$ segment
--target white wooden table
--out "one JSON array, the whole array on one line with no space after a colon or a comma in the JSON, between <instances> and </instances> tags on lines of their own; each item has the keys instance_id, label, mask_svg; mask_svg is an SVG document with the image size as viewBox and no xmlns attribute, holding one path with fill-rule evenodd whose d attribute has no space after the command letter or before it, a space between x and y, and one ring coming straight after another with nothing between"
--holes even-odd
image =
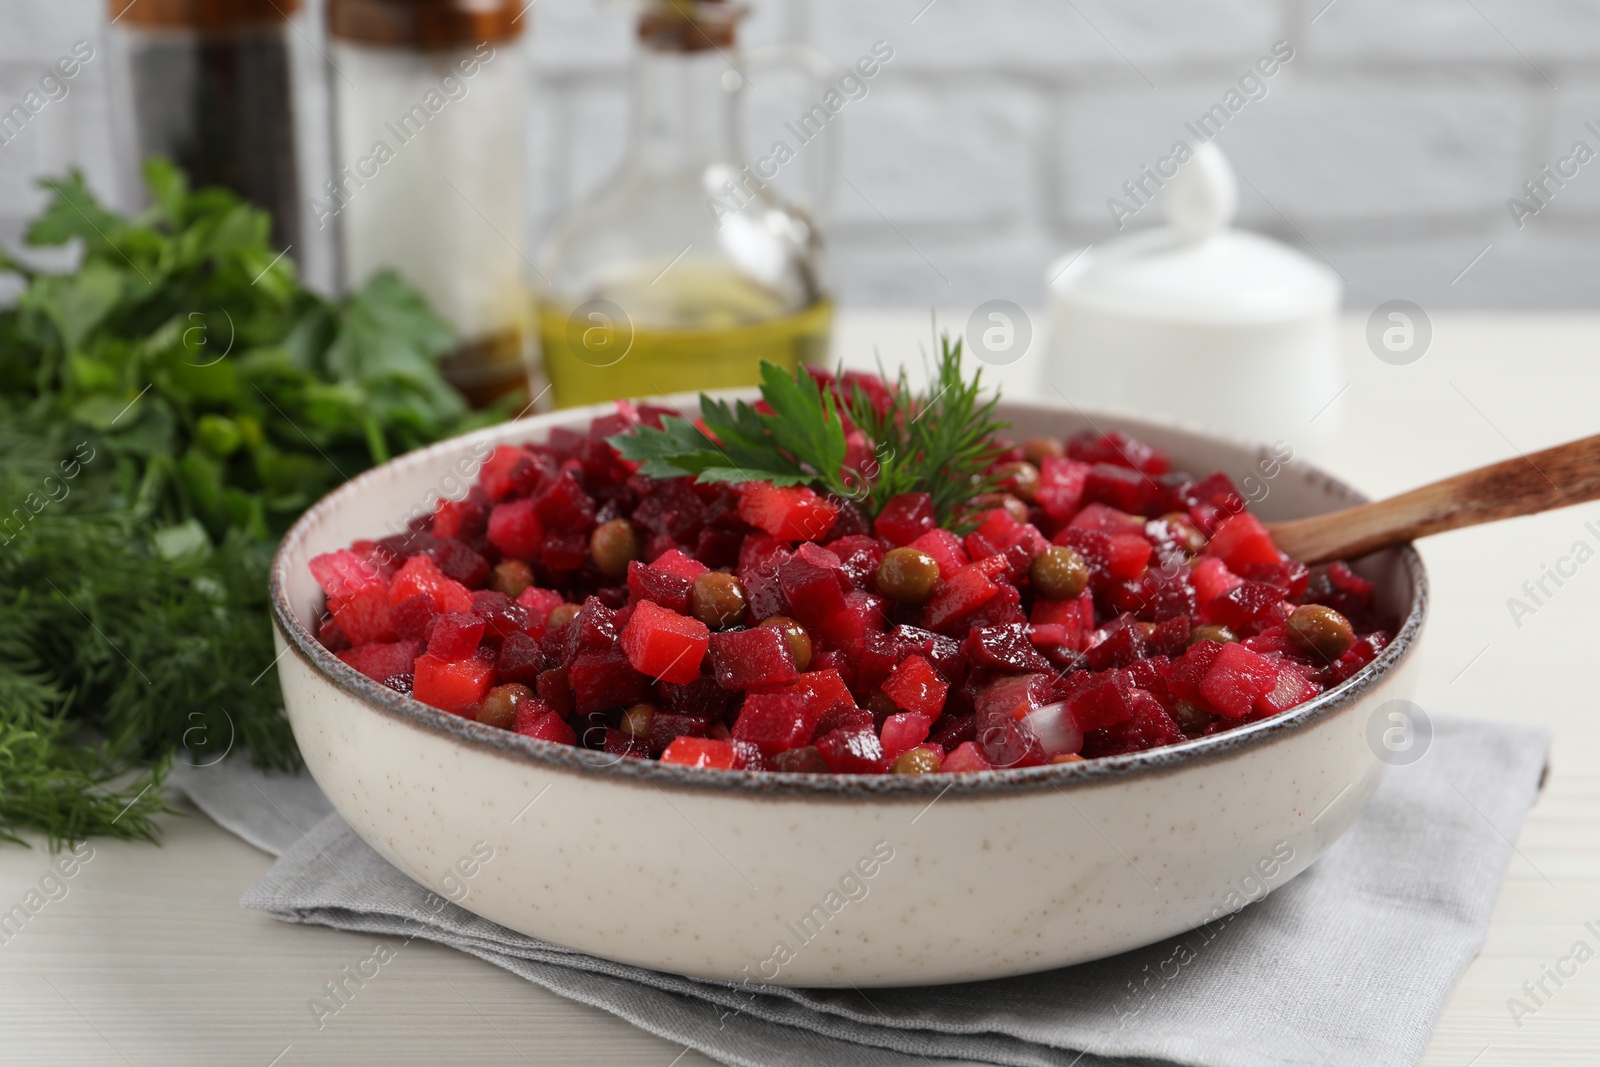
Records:
<instances>
[{"instance_id":1,"label":"white wooden table","mask_svg":"<svg viewBox=\"0 0 1600 1067\"><path fill-rule=\"evenodd\" d=\"M710 1062L594 1009L570 1003L463 954L414 941L319 1032L306 1002L324 983L373 953L376 938L284 923L238 908L241 889L267 871L271 858L196 817L166 819L163 846L94 841L94 856L0 953L0 1063L280 1065L388 1062L688 1066ZM1556 735L1549 783L1523 830L1483 953L1467 971L1445 1010L1426 1061L1430 1067L1600 1063L1600 959L1588 961L1518 1027L1506 1003L1581 940L1600 953L1600 889L1600 720L1594 676L1600 661L1600 562L1588 562L1518 627L1506 603L1581 539L1600 547L1583 522L1600 519L1600 504L1439 537L1423 545L1435 596L1418 702L1430 712L1545 723ZM1600 315L1439 315L1430 352L1410 367L1381 364L1365 347L1362 321L1347 322L1346 427L1339 446L1307 454L1371 493L1387 494L1444 474L1600 430ZM839 349L868 362L875 343L889 365L927 343L927 314L851 314L840 324ZM50 870L43 848L0 847L0 912L20 901ZM1044 396L1036 355L1005 374L1016 395Z\"/></svg>"}]
</instances>

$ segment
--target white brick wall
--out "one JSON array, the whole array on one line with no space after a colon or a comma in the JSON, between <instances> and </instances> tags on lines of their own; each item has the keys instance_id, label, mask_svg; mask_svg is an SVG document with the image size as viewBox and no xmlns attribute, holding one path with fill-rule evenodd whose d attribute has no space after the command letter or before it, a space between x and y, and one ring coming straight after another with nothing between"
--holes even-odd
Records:
<instances>
[{"instance_id":1,"label":"white brick wall","mask_svg":"<svg viewBox=\"0 0 1600 1067\"><path fill-rule=\"evenodd\" d=\"M1600 159L1590 164L1519 230L1505 200L1580 137L1600 152L1584 121L1600 122L1600 0L1021 0L752 0L747 42L808 42L842 66L887 39L896 56L839 120L842 183L827 221L831 276L846 304L963 304L1003 295L1028 305L1041 299L1044 265L1062 250L1113 236L1106 200L1145 163L1152 162L1278 38L1291 40L1298 55L1218 138L1245 180L1240 216L1249 225L1311 248L1348 278L1353 309L1404 296L1427 306L1593 306L1600 274ZM530 253L560 208L592 189L618 158L626 132L626 67L631 48L628 5L612 0L540 0L531 11L534 104L530 110ZM74 84L72 96L38 115L23 137L0 149L0 237L10 240L39 201L31 177L80 164L103 190L112 182L106 99L108 65L97 59ZM100 41L104 18L101 0L0 0L0 107L9 107L76 38ZM812 101L772 98L781 79L762 80L764 114L794 114ZM771 140L758 125L753 143Z\"/></svg>"}]
</instances>

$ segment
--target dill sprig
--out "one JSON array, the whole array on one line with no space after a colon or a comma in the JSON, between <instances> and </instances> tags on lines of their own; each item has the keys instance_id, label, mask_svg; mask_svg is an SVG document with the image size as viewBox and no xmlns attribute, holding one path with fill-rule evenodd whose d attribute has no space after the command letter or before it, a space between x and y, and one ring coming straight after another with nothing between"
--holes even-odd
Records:
<instances>
[{"instance_id":1,"label":"dill sprig","mask_svg":"<svg viewBox=\"0 0 1600 1067\"><path fill-rule=\"evenodd\" d=\"M995 488L996 482L986 472L1002 449L995 436L1007 426L993 417L999 396L985 396L980 371L967 378L962 367L962 342L943 336L927 396L915 393L903 368L881 405L855 382L841 400L851 422L866 435L874 458L859 472L844 466L850 445L833 388L823 387L804 367L792 373L763 362L761 395L770 413L743 401L732 404L701 394L701 426L678 416L663 417L659 428L644 424L608 439L624 458L641 463L640 473L657 478L693 477L702 482L766 481L779 486L808 485L831 495L860 500L873 516L896 494L928 492L941 524L958 525L972 498Z\"/></svg>"},{"instance_id":2,"label":"dill sprig","mask_svg":"<svg viewBox=\"0 0 1600 1067\"><path fill-rule=\"evenodd\" d=\"M997 489L998 482L986 473L1003 449L996 436L1009 425L994 418L999 394L985 395L980 368L967 378L962 363L962 341L945 335L939 339L939 358L930 375L929 395L917 396L911 388L903 365L892 388L893 403L881 408L858 384L853 387L847 405L849 416L873 441L876 472L869 471L868 509L875 515L890 498L906 492L928 492L941 525L957 525L974 497Z\"/></svg>"}]
</instances>

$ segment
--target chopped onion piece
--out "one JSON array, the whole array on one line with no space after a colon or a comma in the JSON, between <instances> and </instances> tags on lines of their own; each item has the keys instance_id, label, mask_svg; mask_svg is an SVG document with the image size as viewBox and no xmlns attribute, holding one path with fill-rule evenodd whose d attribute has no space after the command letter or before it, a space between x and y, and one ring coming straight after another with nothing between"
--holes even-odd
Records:
<instances>
[{"instance_id":1,"label":"chopped onion piece","mask_svg":"<svg viewBox=\"0 0 1600 1067\"><path fill-rule=\"evenodd\" d=\"M1052 756L1064 753L1077 753L1082 746L1083 736L1073 717L1067 709L1066 701L1037 707L1021 720L1037 737L1046 754Z\"/></svg>"}]
</instances>

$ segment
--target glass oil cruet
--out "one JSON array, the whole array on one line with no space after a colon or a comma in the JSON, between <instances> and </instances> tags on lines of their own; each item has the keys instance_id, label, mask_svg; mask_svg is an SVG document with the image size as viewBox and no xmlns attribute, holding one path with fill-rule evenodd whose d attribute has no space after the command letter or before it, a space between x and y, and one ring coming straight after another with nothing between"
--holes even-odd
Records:
<instances>
[{"instance_id":1,"label":"glass oil cruet","mask_svg":"<svg viewBox=\"0 0 1600 1067\"><path fill-rule=\"evenodd\" d=\"M735 57L736 27L744 9L722 0L647 0L638 22L640 49L634 72L630 147L620 169L558 225L539 257L538 329L545 368L558 407L611 399L757 384L762 359L788 368L825 359L833 307L818 278L820 243L814 223L805 212L780 200L754 166L746 166L737 135L748 57Z\"/></svg>"}]
</instances>

